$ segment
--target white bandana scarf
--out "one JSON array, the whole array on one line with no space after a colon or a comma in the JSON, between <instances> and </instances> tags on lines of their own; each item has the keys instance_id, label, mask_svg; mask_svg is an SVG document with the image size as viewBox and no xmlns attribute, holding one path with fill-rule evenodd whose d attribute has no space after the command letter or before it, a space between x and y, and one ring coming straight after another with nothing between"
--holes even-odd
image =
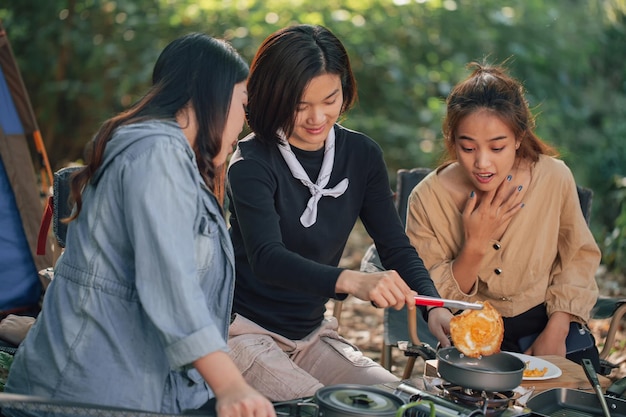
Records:
<instances>
[{"instance_id":1,"label":"white bandana scarf","mask_svg":"<svg viewBox=\"0 0 626 417\"><path fill-rule=\"evenodd\" d=\"M278 144L278 148L290 170L293 177L301 181L309 190L312 196L307 203L307 205L300 219L301 224L307 228L315 224L317 217L317 205L322 196L330 196L336 198L342 195L347 189L349 182L348 178L345 178L332 188L323 188L328 184L332 171L334 163L335 147L335 134L334 129L331 129L325 143L324 157L317 181L313 183L291 149L287 139L282 131L278 131L278 135L281 140Z\"/></svg>"}]
</instances>

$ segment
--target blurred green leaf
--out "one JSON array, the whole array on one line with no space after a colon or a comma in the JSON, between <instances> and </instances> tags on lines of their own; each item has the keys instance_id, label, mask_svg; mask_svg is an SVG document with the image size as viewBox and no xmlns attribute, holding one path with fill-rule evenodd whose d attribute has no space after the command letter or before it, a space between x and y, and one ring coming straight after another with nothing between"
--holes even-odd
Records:
<instances>
[{"instance_id":1,"label":"blurred green leaf","mask_svg":"<svg viewBox=\"0 0 626 417\"><path fill-rule=\"evenodd\" d=\"M513 75L524 81L530 103L536 111L538 134L559 149L580 183L595 190L592 228L599 242L609 241L621 211L611 192L614 176L626 175L626 49L625 0L566 0L555 2L536 0L389 0L145 0L122 1L89 0L23 0L2 3L0 14L23 73L54 170L82 156L83 147L102 121L139 97L149 83L152 67L161 49L172 39L189 31L201 31L227 39L250 61L262 40L276 29L294 23L322 24L330 28L347 45L359 87L359 102L344 121L345 126L365 132L383 146L391 178L399 167L436 166L441 150L441 121L445 110L444 101L452 86L467 75L466 64L473 60L506 61Z\"/></svg>"}]
</instances>

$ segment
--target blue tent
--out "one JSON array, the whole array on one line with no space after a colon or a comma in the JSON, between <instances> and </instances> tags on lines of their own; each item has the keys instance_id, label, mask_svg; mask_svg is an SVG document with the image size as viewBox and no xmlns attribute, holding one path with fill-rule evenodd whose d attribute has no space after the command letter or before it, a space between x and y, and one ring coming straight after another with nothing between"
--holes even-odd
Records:
<instances>
[{"instance_id":1,"label":"blue tent","mask_svg":"<svg viewBox=\"0 0 626 417\"><path fill-rule=\"evenodd\" d=\"M45 255L37 255L37 239L43 211L43 202L32 153L29 144L30 140L37 154L35 160L47 160L30 102L16 63L4 28L0 21L0 319L3 312L17 312L37 306L42 290L37 271L52 265L52 241L49 237L44 243L47 250Z\"/></svg>"}]
</instances>

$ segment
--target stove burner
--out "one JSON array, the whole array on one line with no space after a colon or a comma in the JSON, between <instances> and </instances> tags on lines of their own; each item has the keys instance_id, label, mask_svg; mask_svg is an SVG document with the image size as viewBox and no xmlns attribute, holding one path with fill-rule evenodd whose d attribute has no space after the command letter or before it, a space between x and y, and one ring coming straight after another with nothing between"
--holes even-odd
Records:
<instances>
[{"instance_id":1,"label":"stove burner","mask_svg":"<svg viewBox=\"0 0 626 417\"><path fill-rule=\"evenodd\" d=\"M441 388L443 395L456 403L472 406L481 409L485 416L497 416L512 406L519 395L512 391L493 392L489 392L473 390L458 386L444 384Z\"/></svg>"}]
</instances>

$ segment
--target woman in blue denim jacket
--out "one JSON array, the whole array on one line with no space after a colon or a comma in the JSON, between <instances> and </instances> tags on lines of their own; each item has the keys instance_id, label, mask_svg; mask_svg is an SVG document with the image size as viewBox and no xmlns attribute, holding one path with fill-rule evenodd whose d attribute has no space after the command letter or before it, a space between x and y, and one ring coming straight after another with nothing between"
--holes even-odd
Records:
<instances>
[{"instance_id":1,"label":"woman in blue denim jacket","mask_svg":"<svg viewBox=\"0 0 626 417\"><path fill-rule=\"evenodd\" d=\"M234 263L232 246L226 228L220 203L213 191L223 186L218 174L241 133L247 101L246 80L249 67L229 44L202 34L189 34L168 44L155 64L152 86L144 97L126 111L106 121L93 139L89 162L72 180L72 197L76 204L67 231L66 249L56 265L54 279L47 290L42 311L16 354L5 392L32 395L55 399L174 414L198 408L215 396L218 416L275 416L272 404L246 383L226 352L234 283ZM30 415L4 408L8 416Z\"/></svg>"}]
</instances>

